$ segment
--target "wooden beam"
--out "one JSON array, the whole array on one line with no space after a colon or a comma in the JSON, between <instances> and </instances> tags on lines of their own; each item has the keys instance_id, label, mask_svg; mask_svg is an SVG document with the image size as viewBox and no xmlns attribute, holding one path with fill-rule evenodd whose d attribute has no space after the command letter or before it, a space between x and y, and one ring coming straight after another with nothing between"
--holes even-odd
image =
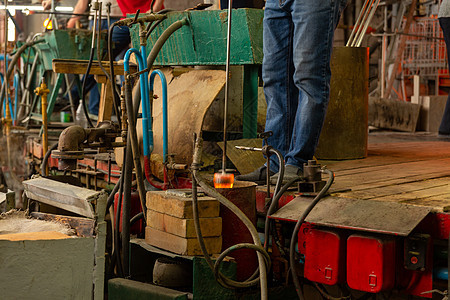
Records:
<instances>
[{"instance_id":1,"label":"wooden beam","mask_svg":"<svg viewBox=\"0 0 450 300\"><path fill-rule=\"evenodd\" d=\"M82 60L60 59L53 59L52 64L52 68L55 73L76 74L85 74L88 64L88 60ZM93 60L90 72L90 74L95 75L104 75L104 73L98 65L98 61ZM120 75L124 74L124 67L123 63L115 62L113 63L115 74ZM102 64L109 73L110 66L109 61L102 61ZM130 65L130 70L132 73L137 71L137 65Z\"/></svg>"}]
</instances>

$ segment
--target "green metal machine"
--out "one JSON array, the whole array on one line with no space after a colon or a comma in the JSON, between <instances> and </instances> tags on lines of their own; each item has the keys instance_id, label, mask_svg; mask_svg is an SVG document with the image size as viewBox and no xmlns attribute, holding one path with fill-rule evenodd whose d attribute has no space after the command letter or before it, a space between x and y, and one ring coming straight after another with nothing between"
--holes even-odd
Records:
<instances>
[{"instance_id":1,"label":"green metal machine","mask_svg":"<svg viewBox=\"0 0 450 300\"><path fill-rule=\"evenodd\" d=\"M226 59L226 40L228 15L226 10L207 10L201 11L172 12L167 14L167 18L152 32L147 41L148 54L163 31L174 22L185 18L189 19L189 26L185 26L173 34L162 48L155 61L155 65L164 66L218 66L225 65ZM258 85L258 70L263 58L262 43L262 32L263 10L257 9L238 9L233 12L233 25L231 35L231 65L243 65L243 108L243 138L255 138L257 125ZM139 48L139 26L134 26L131 31L132 43L135 48Z\"/></svg>"}]
</instances>

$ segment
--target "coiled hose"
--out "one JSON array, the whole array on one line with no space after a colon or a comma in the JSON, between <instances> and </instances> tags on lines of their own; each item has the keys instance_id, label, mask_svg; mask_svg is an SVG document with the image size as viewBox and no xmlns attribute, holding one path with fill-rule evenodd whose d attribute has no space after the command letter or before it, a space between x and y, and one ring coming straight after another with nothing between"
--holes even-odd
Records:
<instances>
[{"instance_id":1,"label":"coiled hose","mask_svg":"<svg viewBox=\"0 0 450 300\"><path fill-rule=\"evenodd\" d=\"M261 299L268 299L267 280L267 270L270 269L270 258L267 252L262 246L258 233L252 222L248 218L240 209L205 182L198 172L201 158L202 139L198 138L195 143L192 167L191 168L193 180L192 186L193 198L193 204L194 222L198 240L205 258L209 266L213 272L218 282L223 286L229 288L244 288L252 286L260 282L261 295ZM242 220L249 230L252 236L254 244L250 244L246 243L235 245L225 250L214 263L212 261L208 253L202 236L199 222L197 196L197 183L201 186L206 194L217 199L220 203L229 209ZM240 282L229 279L219 272L219 267L221 262L227 254L235 250L244 248L249 248L257 251L259 270L259 278L253 279L250 278L248 281Z\"/></svg>"}]
</instances>

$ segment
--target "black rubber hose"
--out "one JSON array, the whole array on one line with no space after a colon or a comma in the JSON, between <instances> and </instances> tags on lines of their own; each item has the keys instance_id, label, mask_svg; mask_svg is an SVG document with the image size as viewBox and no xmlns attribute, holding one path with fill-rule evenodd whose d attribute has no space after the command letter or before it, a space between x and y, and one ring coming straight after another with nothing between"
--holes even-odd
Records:
<instances>
[{"instance_id":1,"label":"black rubber hose","mask_svg":"<svg viewBox=\"0 0 450 300\"><path fill-rule=\"evenodd\" d=\"M48 163L48 160L50 156L52 151L56 149L58 146L58 142L56 142L45 154L41 164L41 176L46 177L45 174L45 170Z\"/></svg>"},{"instance_id":2,"label":"black rubber hose","mask_svg":"<svg viewBox=\"0 0 450 300\"><path fill-rule=\"evenodd\" d=\"M300 284L295 266L296 265L295 254L295 246L297 241L299 229L311 211L322 198L326 193L332 184L334 180L334 173L327 169L321 171L322 173L326 173L330 176L326 184L319 193L313 200L303 213L300 218L296 224L291 238L290 245L290 254L289 252L291 275L292 273L293 280L296 290L299 299L304 300L302 289Z\"/></svg>"},{"instance_id":3,"label":"black rubber hose","mask_svg":"<svg viewBox=\"0 0 450 300\"><path fill-rule=\"evenodd\" d=\"M124 177L123 197L122 210L122 253L123 261L122 259L123 272L124 278L128 277L129 273L129 253L130 231L130 219L131 197L131 193L133 162L133 156L132 152L127 149L126 154ZM128 144L129 138L127 138L127 146ZM120 211L117 212L120 213Z\"/></svg>"},{"instance_id":4,"label":"black rubber hose","mask_svg":"<svg viewBox=\"0 0 450 300\"><path fill-rule=\"evenodd\" d=\"M134 225L134 223L135 223L141 219L145 218L144 217L144 216L143 212L139 212L139 213L135 215L135 216L131 218L130 222L130 226Z\"/></svg>"},{"instance_id":5,"label":"black rubber hose","mask_svg":"<svg viewBox=\"0 0 450 300\"><path fill-rule=\"evenodd\" d=\"M282 180L283 182L285 169L283 154L282 156L281 152L273 148L268 149L269 155L274 154L277 156L279 164L279 171L277 180L273 194L272 198L276 197L275 196L279 191L282 185ZM267 170L268 174L270 173L269 169L268 171ZM269 202L272 203L273 201ZM270 178L267 179L270 180Z\"/></svg>"},{"instance_id":6,"label":"black rubber hose","mask_svg":"<svg viewBox=\"0 0 450 300\"><path fill-rule=\"evenodd\" d=\"M116 212L115 219L115 227L114 236L115 234L114 243L115 243L114 248L115 249L113 254L116 258L118 273L119 276L123 277L123 269L121 261L120 250L120 233L119 235L120 227L120 215L122 204L123 199L124 175L126 167L127 152L130 152L126 150L129 146L128 141L127 143L127 148L124 148L123 157L123 161L124 163L122 169L122 179L119 183L119 194Z\"/></svg>"},{"instance_id":7,"label":"black rubber hose","mask_svg":"<svg viewBox=\"0 0 450 300\"><path fill-rule=\"evenodd\" d=\"M296 177L298 178L294 178L289 181L282 187L278 193L274 194L271 204L267 212L266 218L265 221L265 228L264 235L265 247L266 251L268 248L269 242L270 221L269 216L275 211L278 206L279 200L282 196L288 189L290 186L296 182L303 180L303 177Z\"/></svg>"},{"instance_id":8,"label":"black rubber hose","mask_svg":"<svg viewBox=\"0 0 450 300\"><path fill-rule=\"evenodd\" d=\"M137 183L138 189L142 210L144 214L144 218L146 219L146 206L145 201L146 197L143 172L140 160L140 150L138 142L136 126L136 119L134 111L135 107L132 102L132 91L130 79L128 75L129 74L125 74L125 98L126 106L128 117L128 124L129 122L127 141L130 140L131 142L131 148L134 160L134 165L136 172Z\"/></svg>"},{"instance_id":9,"label":"black rubber hose","mask_svg":"<svg viewBox=\"0 0 450 300\"><path fill-rule=\"evenodd\" d=\"M147 58L147 67L150 71L153 66L154 62L162 47L170 36L176 31L182 27L183 26L188 24L188 21L185 17L184 19L176 21L167 28L158 39L154 45L150 53ZM137 84L134 89L133 92L133 99L135 98L139 98L139 100L141 96L140 93L139 84Z\"/></svg>"},{"instance_id":10,"label":"black rubber hose","mask_svg":"<svg viewBox=\"0 0 450 300\"><path fill-rule=\"evenodd\" d=\"M114 84L115 86L115 81L113 81L111 76L109 72L105 69L102 63L102 59L103 55L102 55L100 50L101 32L102 31L101 26L101 21L99 21L97 35L97 58L98 64L100 68L112 85ZM115 99L114 91L114 87L112 87L113 93L113 106L115 113L117 117L119 128L121 128L121 123L119 111L119 106L120 106ZM109 46L109 40L107 40L108 44L108 48ZM109 37L109 31L108 33L108 39Z\"/></svg>"},{"instance_id":11,"label":"black rubber hose","mask_svg":"<svg viewBox=\"0 0 450 300\"><path fill-rule=\"evenodd\" d=\"M164 19L160 19L162 20L158 20L153 24L148 24L150 25L147 28L146 39L148 39L150 35L155 29ZM151 28L150 26L151 25Z\"/></svg>"},{"instance_id":12,"label":"black rubber hose","mask_svg":"<svg viewBox=\"0 0 450 300\"><path fill-rule=\"evenodd\" d=\"M90 51L90 54L87 68L83 78L81 95L81 99L82 103L81 104L83 107L83 111L86 119L87 119L89 127L94 127L87 110L85 101L85 97L87 93L86 90L86 84L93 61L94 52L94 48L92 47Z\"/></svg>"},{"instance_id":13,"label":"black rubber hose","mask_svg":"<svg viewBox=\"0 0 450 300\"><path fill-rule=\"evenodd\" d=\"M242 211L231 202L208 185L204 181L198 173L201 151L201 139L197 139L194 149L194 153L192 167L193 182L192 186L193 196L193 203L194 223L197 236L201 249L208 264L215 275L217 281L223 286L229 288L243 288L250 287L256 284L260 283L261 289L261 299L267 299L267 270L270 269L270 259L266 251L260 244L259 236L252 223ZM213 264L205 246L201 232L198 214L197 187L197 183L201 186L206 194L217 199L221 203L239 217L249 230L251 234L255 244L241 244L235 245L225 250L226 254L240 248L246 248L257 249L259 266L260 278L252 279L253 275L248 281L238 282L230 279L226 277L219 272L220 260L219 263Z\"/></svg>"},{"instance_id":14,"label":"black rubber hose","mask_svg":"<svg viewBox=\"0 0 450 300\"><path fill-rule=\"evenodd\" d=\"M120 92L119 92L115 82L114 65L113 49L112 40L112 36L114 28L116 25L116 23L113 23L108 30L108 54L110 66L111 91L115 105L118 109L118 114L117 116L119 120L120 118L120 100L119 96Z\"/></svg>"},{"instance_id":15,"label":"black rubber hose","mask_svg":"<svg viewBox=\"0 0 450 300\"><path fill-rule=\"evenodd\" d=\"M113 203L114 201L114 197L121 185L123 180L123 175L122 177L123 172L121 172L121 174L117 183L114 187L109 196L107 200L106 209L106 211L108 211L110 207Z\"/></svg>"}]
</instances>

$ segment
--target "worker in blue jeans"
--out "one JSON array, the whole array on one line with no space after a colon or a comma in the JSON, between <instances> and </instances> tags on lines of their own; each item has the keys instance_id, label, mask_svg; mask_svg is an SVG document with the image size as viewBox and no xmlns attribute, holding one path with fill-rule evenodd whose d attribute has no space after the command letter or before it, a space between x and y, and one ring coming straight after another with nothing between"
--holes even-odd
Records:
<instances>
[{"instance_id":1,"label":"worker in blue jeans","mask_svg":"<svg viewBox=\"0 0 450 300\"><path fill-rule=\"evenodd\" d=\"M291 179L302 175L303 164L312 159L315 151L324 121L329 100L331 71L330 64L334 33L347 0L267 0L264 13L263 28L263 49L264 55L262 67L262 76L267 107L265 131L273 131L273 136L268 139L268 143L283 154L285 167L284 183ZM262 183L266 180L266 166L262 166L253 172L245 175L237 176L238 180L252 181ZM272 155L270 165L271 182L276 182L278 177L279 163L276 157Z\"/></svg>"},{"instance_id":2,"label":"worker in blue jeans","mask_svg":"<svg viewBox=\"0 0 450 300\"><path fill-rule=\"evenodd\" d=\"M450 0L442 0L439 11L438 18L441 28L443 32L443 35L447 49L447 57L450 57ZM441 138L446 138L450 139L450 95L449 93L440 126L438 130L438 136Z\"/></svg>"}]
</instances>

